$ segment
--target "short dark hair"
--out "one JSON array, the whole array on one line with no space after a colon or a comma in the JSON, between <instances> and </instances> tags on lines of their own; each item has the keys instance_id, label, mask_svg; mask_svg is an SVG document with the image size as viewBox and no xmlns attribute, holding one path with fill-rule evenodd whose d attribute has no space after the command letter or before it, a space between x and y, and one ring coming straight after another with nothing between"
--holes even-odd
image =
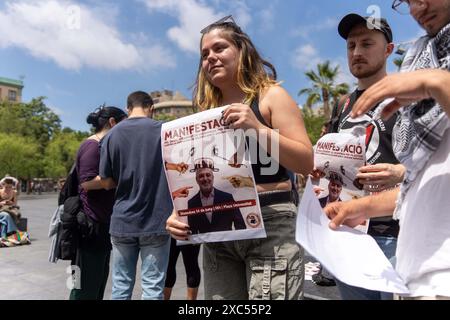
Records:
<instances>
[{"instance_id":1,"label":"short dark hair","mask_svg":"<svg viewBox=\"0 0 450 320\"><path fill-rule=\"evenodd\" d=\"M151 97L148 93L141 91L137 91L132 93L128 96L127 103L127 107L130 111L131 110L135 107L150 108L154 105L153 101Z\"/></svg>"},{"instance_id":2,"label":"short dark hair","mask_svg":"<svg viewBox=\"0 0 450 320\"><path fill-rule=\"evenodd\" d=\"M334 182L334 183L338 182L341 186L344 184L343 181L343 179L341 175L335 172L331 171L329 173L329 178L328 176L329 182Z\"/></svg>"}]
</instances>

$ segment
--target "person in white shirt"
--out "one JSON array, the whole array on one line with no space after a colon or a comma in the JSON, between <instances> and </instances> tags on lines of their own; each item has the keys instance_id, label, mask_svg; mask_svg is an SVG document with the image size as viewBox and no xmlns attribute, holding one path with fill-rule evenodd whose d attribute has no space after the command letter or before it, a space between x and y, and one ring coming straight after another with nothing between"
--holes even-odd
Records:
<instances>
[{"instance_id":1,"label":"person in white shirt","mask_svg":"<svg viewBox=\"0 0 450 320\"><path fill-rule=\"evenodd\" d=\"M400 207L396 205L401 189L397 189L376 195L348 202L332 203L324 209L326 213L331 219L330 228L337 229L342 223L353 227L368 217L377 217L396 210L396 215L400 220L400 232L398 240L396 269L404 280L410 291L410 295L402 299L450 299L450 217L448 213L450 206L450 197L446 194L450 187L450 101L450 72L443 70L423 70L389 76L375 85L363 95L353 109L354 116L367 112L374 103L389 97L397 98L383 110L384 118L389 116L403 105L408 105L415 101L433 98L442 110L444 131L439 146L431 155L425 166L411 183Z\"/></svg>"}]
</instances>

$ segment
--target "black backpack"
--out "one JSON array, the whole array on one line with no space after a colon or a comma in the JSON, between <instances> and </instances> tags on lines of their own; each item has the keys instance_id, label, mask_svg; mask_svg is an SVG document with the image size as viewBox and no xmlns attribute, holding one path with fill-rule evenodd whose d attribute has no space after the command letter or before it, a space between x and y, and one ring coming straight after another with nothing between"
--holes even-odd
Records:
<instances>
[{"instance_id":1,"label":"black backpack","mask_svg":"<svg viewBox=\"0 0 450 320\"><path fill-rule=\"evenodd\" d=\"M58 201L58 205L63 205L66 200L70 197L77 196L79 195L78 190L79 180L78 182L78 177L76 169L76 165L74 164L71 169L59 194Z\"/></svg>"},{"instance_id":2,"label":"black backpack","mask_svg":"<svg viewBox=\"0 0 450 320\"><path fill-rule=\"evenodd\" d=\"M334 107L332 111L332 113L329 127L327 133L337 133L339 128L340 120L341 115L344 110L344 107L346 107L347 101L351 98L351 94L347 94L342 96L338 102Z\"/></svg>"},{"instance_id":3,"label":"black backpack","mask_svg":"<svg viewBox=\"0 0 450 320\"><path fill-rule=\"evenodd\" d=\"M74 164L68 175L64 184L59 194L58 201L58 206L63 205L63 212L61 216L61 226L58 231L57 242L58 250L55 258L62 260L66 260L77 261L77 250L79 246L79 240L80 236L79 231L79 227L77 221L77 216L81 209L81 204L78 191L78 178L75 164Z\"/></svg>"}]
</instances>

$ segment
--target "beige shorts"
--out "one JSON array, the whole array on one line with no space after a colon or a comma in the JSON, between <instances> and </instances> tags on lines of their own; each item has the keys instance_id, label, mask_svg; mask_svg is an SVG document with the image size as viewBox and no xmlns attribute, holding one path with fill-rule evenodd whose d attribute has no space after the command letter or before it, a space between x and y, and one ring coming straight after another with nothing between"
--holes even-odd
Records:
<instances>
[{"instance_id":1,"label":"beige shorts","mask_svg":"<svg viewBox=\"0 0 450 320\"><path fill-rule=\"evenodd\" d=\"M204 244L203 260L205 299L210 300L222 299L231 300L298 300L303 298L304 268L304 250L296 243L295 238L296 215L297 209L294 204L289 202L262 207L262 214L267 235L266 239L259 239L214 243Z\"/></svg>"}]
</instances>

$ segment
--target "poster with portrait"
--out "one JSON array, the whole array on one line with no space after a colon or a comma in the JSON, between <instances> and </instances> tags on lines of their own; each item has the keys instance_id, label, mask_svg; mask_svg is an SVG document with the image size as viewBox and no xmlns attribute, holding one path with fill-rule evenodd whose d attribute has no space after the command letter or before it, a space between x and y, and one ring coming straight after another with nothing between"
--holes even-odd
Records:
<instances>
[{"instance_id":1,"label":"poster with portrait","mask_svg":"<svg viewBox=\"0 0 450 320\"><path fill-rule=\"evenodd\" d=\"M246 142L244 131L231 129L226 126L223 119L223 112L226 107L209 110L163 124L162 131L162 147L165 164L166 175L174 206L178 213L178 219L189 225L192 234L188 243L200 243L262 238L266 236L253 174L251 164L246 154Z\"/></svg>"},{"instance_id":2,"label":"poster with portrait","mask_svg":"<svg viewBox=\"0 0 450 320\"><path fill-rule=\"evenodd\" d=\"M351 131L347 132L333 133L324 135L317 143L314 148L314 159L315 169L312 180L317 195L322 209L328 204L335 201L346 201L359 198L368 195L357 177L358 169L366 164L365 128L361 126L357 126ZM367 234L369 223L367 219L365 223L355 228Z\"/></svg>"}]
</instances>

